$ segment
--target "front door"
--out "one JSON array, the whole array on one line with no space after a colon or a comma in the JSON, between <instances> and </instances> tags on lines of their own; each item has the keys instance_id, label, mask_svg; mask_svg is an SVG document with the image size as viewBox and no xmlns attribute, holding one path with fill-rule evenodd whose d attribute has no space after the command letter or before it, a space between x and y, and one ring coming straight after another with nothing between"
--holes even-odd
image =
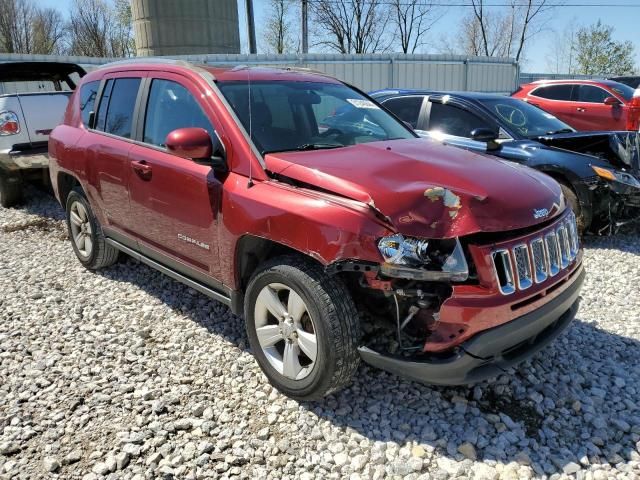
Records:
<instances>
[{"instance_id":1,"label":"front door","mask_svg":"<svg viewBox=\"0 0 640 480\"><path fill-rule=\"evenodd\" d=\"M195 86L188 83L180 75L160 74L151 79L144 117L142 137L143 142L134 146L129 153L130 180L129 185L132 219L132 230L138 241L141 253L161 261L174 269L197 279L203 274L219 278L217 240L217 225L221 199L222 186L210 166L179 157L167 151L165 147L165 139L170 132L178 128L197 127L206 129L212 137L216 135L213 123L197 99L202 97Z\"/></svg>"},{"instance_id":2,"label":"front door","mask_svg":"<svg viewBox=\"0 0 640 480\"><path fill-rule=\"evenodd\" d=\"M624 116L623 104L612 106L604 104L604 100L609 97L615 96L599 86L583 84L577 88L577 96L575 104L576 110L576 114L580 119L579 123L582 130L626 130L626 119Z\"/></svg>"}]
</instances>

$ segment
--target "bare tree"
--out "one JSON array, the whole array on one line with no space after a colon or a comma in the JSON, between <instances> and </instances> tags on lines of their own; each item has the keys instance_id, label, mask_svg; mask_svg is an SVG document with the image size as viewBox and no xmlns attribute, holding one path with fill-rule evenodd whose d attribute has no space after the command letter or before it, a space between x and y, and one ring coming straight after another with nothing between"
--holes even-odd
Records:
<instances>
[{"instance_id":1,"label":"bare tree","mask_svg":"<svg viewBox=\"0 0 640 480\"><path fill-rule=\"evenodd\" d=\"M264 40L269 51L280 54L287 53L295 50L295 42L292 36L292 22L290 21L289 0L271 0L271 10L266 21L264 35Z\"/></svg>"},{"instance_id":2,"label":"bare tree","mask_svg":"<svg viewBox=\"0 0 640 480\"><path fill-rule=\"evenodd\" d=\"M103 0L73 0L68 28L69 32L69 50L71 54L101 57L123 57L133 55L133 46L131 38L131 30L130 11L123 2L117 1L115 7Z\"/></svg>"},{"instance_id":3,"label":"bare tree","mask_svg":"<svg viewBox=\"0 0 640 480\"><path fill-rule=\"evenodd\" d=\"M549 12L554 6L549 0L510 0L508 5L504 11L497 11L494 6L489 9L484 0L470 0L472 9L470 14L463 18L460 28L463 41L463 49L465 53L476 55L513 57L518 61L522 60L528 41L533 37L543 31L548 18L545 14Z\"/></svg>"},{"instance_id":4,"label":"bare tree","mask_svg":"<svg viewBox=\"0 0 640 480\"><path fill-rule=\"evenodd\" d=\"M53 54L62 53L62 43L65 36L65 24L60 12L51 8L44 8L36 11L32 20L33 42L33 53L44 54L48 55Z\"/></svg>"},{"instance_id":5,"label":"bare tree","mask_svg":"<svg viewBox=\"0 0 640 480\"><path fill-rule=\"evenodd\" d=\"M0 50L10 53L31 53L32 34L31 23L34 7L30 1L22 0L0 0L0 37L1 45Z\"/></svg>"},{"instance_id":6,"label":"bare tree","mask_svg":"<svg viewBox=\"0 0 640 480\"><path fill-rule=\"evenodd\" d=\"M574 18L560 31L554 31L552 35L552 41L547 54L547 62L546 66L549 73L560 74L573 74L577 73L577 63L576 59L577 53L575 48L576 36L577 32L576 19Z\"/></svg>"},{"instance_id":7,"label":"bare tree","mask_svg":"<svg viewBox=\"0 0 640 480\"><path fill-rule=\"evenodd\" d=\"M312 10L317 31L321 38L316 44L344 54L353 53L360 54L386 51L389 47L391 42L385 28L389 14L386 3L380 0L318 0L312 4Z\"/></svg>"},{"instance_id":8,"label":"bare tree","mask_svg":"<svg viewBox=\"0 0 640 480\"><path fill-rule=\"evenodd\" d=\"M396 29L396 36L400 44L401 51L404 53L415 53L417 49L425 44L425 35L433 26L438 19L434 15L434 6L422 3L420 0L392 0L391 5L392 19Z\"/></svg>"},{"instance_id":9,"label":"bare tree","mask_svg":"<svg viewBox=\"0 0 640 480\"><path fill-rule=\"evenodd\" d=\"M11 53L46 54L60 52L62 39L64 35L63 21L60 13L54 9L42 8L37 7L31 0L0 0L0 51Z\"/></svg>"}]
</instances>

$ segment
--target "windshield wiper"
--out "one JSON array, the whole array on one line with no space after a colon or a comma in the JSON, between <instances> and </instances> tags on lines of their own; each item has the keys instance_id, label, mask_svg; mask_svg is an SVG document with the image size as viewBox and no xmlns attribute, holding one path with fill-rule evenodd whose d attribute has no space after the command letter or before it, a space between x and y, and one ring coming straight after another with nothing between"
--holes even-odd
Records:
<instances>
[{"instance_id":1,"label":"windshield wiper","mask_svg":"<svg viewBox=\"0 0 640 480\"><path fill-rule=\"evenodd\" d=\"M339 148L345 146L341 144L321 143L307 143L298 146L294 150L315 150L326 149Z\"/></svg>"}]
</instances>

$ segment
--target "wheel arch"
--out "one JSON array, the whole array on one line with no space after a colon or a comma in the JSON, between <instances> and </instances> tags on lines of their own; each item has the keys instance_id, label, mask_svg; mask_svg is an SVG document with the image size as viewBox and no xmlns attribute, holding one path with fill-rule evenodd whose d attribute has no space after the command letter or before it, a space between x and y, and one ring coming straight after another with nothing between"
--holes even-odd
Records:
<instances>
[{"instance_id":1,"label":"wheel arch","mask_svg":"<svg viewBox=\"0 0 640 480\"><path fill-rule=\"evenodd\" d=\"M74 176L64 171L60 171L57 176L57 187L56 191L58 198L58 200L62 207L65 208L67 199L69 194L74 188L79 187L84 191L81 184L78 179Z\"/></svg>"},{"instance_id":2,"label":"wheel arch","mask_svg":"<svg viewBox=\"0 0 640 480\"><path fill-rule=\"evenodd\" d=\"M253 275L263 263L275 257L283 255L292 255L304 257L324 267L325 265L316 258L292 247L263 237L249 234L243 236L237 241L235 251L235 278L238 289L244 293L250 280Z\"/></svg>"}]
</instances>

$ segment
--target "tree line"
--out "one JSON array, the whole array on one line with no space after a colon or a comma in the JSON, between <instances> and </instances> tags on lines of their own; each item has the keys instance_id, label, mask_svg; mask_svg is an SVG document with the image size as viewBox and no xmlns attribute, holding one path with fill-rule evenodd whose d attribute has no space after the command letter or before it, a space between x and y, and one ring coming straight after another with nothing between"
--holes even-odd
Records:
<instances>
[{"instance_id":1,"label":"tree line","mask_svg":"<svg viewBox=\"0 0 640 480\"><path fill-rule=\"evenodd\" d=\"M619 42L614 40L614 27L600 23L575 28L575 21L568 26L576 31L572 34L554 32L548 25L561 4L547 0L507 0L499 7L486 0L470 0L463 14L447 30L451 32L433 39L432 29L441 21L449 9L441 2L435 5L425 0L308 0L310 13L309 43L315 50L349 54L385 53L390 52L413 53L443 53L476 56L510 57L521 63L526 63L527 57L544 55L553 73L586 74L628 74L635 71L635 48L632 42ZM300 31L298 27L300 15L300 0L269 0L268 16L263 31L263 51L271 53L297 53L300 49ZM556 38L550 52L532 51L532 40L542 34L552 34Z\"/></svg>"},{"instance_id":2,"label":"tree line","mask_svg":"<svg viewBox=\"0 0 640 480\"><path fill-rule=\"evenodd\" d=\"M73 0L67 20L56 8L42 8L35 0L0 0L0 53L43 54L63 54L102 57L127 57L135 55L135 47L132 32L130 1L126 0Z\"/></svg>"},{"instance_id":3,"label":"tree line","mask_svg":"<svg viewBox=\"0 0 640 480\"><path fill-rule=\"evenodd\" d=\"M628 74L636 70L634 43L614 41L614 27L600 23L582 26L570 21L562 32L553 32L548 25L559 3L551 0L506 0L500 8L485 0L469 0L469 5L447 30L449 33L434 38L433 30L449 11L442 1L436 5L426 0L307 0L309 7L309 44L312 51L348 54L387 53L443 53L479 56L510 57L522 63L532 56L544 55L552 73L589 74ZM0 52L17 53L81 55L103 57L129 57L135 55L130 0L73 0L66 20L57 9L40 7L36 0L0 0ZM300 19L301 0L268 0L258 45L260 53L299 53L301 42ZM550 52L533 51L532 40L543 33L553 35L553 46Z\"/></svg>"}]
</instances>

